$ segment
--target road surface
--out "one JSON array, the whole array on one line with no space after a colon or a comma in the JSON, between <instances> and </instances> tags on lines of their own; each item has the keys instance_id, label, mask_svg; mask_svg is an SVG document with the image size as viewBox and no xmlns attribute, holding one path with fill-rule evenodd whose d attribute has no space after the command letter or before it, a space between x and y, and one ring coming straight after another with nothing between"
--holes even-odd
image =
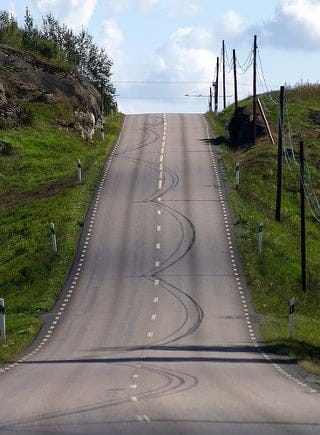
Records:
<instances>
[{"instance_id":1,"label":"road surface","mask_svg":"<svg viewBox=\"0 0 320 435\"><path fill-rule=\"evenodd\" d=\"M252 311L234 241L232 221L215 150L209 142L210 132L202 115L151 114L126 116L119 141L106 165L84 228L77 256L65 288L39 337L27 353L16 362L2 367L0 375L0 434L193 434L320 434L320 398L317 389L296 375L295 367L290 361L273 359L259 347L259 333L256 322L257 318Z\"/></svg>"}]
</instances>

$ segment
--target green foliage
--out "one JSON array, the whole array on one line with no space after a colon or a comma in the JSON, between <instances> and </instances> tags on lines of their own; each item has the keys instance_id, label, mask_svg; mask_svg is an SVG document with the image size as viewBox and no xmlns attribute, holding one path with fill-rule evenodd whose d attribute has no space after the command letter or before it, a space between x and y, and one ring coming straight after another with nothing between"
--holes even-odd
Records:
<instances>
[{"instance_id":1,"label":"green foliage","mask_svg":"<svg viewBox=\"0 0 320 435\"><path fill-rule=\"evenodd\" d=\"M264 315L266 321L261 327L266 343L273 349L281 349L300 358L314 361L319 358L320 336L319 322L320 318L320 277L319 273L320 251L319 223L315 221L309 208L307 208L306 224L307 230L307 271L308 293L301 292L299 175L297 166L284 164L282 218L281 223L275 221L276 178L277 170L277 146L272 145L267 137L258 141L257 146L246 151L232 150L225 146L221 148L221 154L230 184L230 194L237 231L238 246L240 251L248 283L256 311ZM295 87L286 89L287 109L290 121L293 144L297 151L300 137L306 141L306 157L316 192L320 195L320 126L310 121L310 109L320 112L320 85L300 84ZM275 140L277 138L278 106L261 95ZM288 308L289 300L293 295L296 299L296 327L294 340L288 340ZM222 133L224 124L229 120L233 112L232 107L218 115L210 114L209 119L218 135ZM263 222L264 226L263 254L257 255L257 232L258 222ZM234 170L236 162L240 162L240 188L236 192L234 182ZM273 99L278 100L278 94L274 93ZM288 132L288 124L286 119L286 129Z\"/></svg>"},{"instance_id":2,"label":"green foliage","mask_svg":"<svg viewBox=\"0 0 320 435\"><path fill-rule=\"evenodd\" d=\"M93 41L92 37L87 31L83 29L76 35L73 30L62 24L50 14L43 17L41 30L35 26L33 18L27 7L24 19L24 28L19 28L17 21L11 14L6 11L0 12L0 42L16 48L23 49L39 55L43 58L56 62L64 66L75 68L91 82L98 90L102 92L103 98L104 109L109 113L111 109L116 109L115 93L115 89L110 80L112 63L104 49L100 49Z\"/></svg>"},{"instance_id":3,"label":"green foliage","mask_svg":"<svg viewBox=\"0 0 320 435\"><path fill-rule=\"evenodd\" d=\"M6 306L8 339L6 345L0 346L0 361L8 360L21 351L32 341L42 324L39 315L50 310L69 270L88 205L100 175L103 163L118 135L121 118L119 114L106 119L106 139L103 143L97 136L90 144L82 142L72 130L58 128L53 122L54 119L71 119L73 115L71 102L46 104L42 103L29 103L25 106L33 115L33 125L0 131L0 143L10 145L10 153L0 154L0 242L1 246L0 267L0 297L5 298ZM59 250L55 256L52 252L50 238L50 222L55 222ZM84 184L78 185L76 181L77 158L82 161Z\"/></svg>"},{"instance_id":4,"label":"green foliage","mask_svg":"<svg viewBox=\"0 0 320 435\"><path fill-rule=\"evenodd\" d=\"M18 26L17 20L10 13L6 11L0 11L0 41L5 44L19 48L22 46L22 33Z\"/></svg>"}]
</instances>

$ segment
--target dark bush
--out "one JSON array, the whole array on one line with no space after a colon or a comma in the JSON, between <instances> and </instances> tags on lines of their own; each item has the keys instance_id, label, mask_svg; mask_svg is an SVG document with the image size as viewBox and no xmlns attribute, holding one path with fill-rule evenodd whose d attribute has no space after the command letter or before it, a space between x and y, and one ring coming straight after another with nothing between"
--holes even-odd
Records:
<instances>
[{"instance_id":1,"label":"dark bush","mask_svg":"<svg viewBox=\"0 0 320 435\"><path fill-rule=\"evenodd\" d=\"M253 145L254 141L253 126L253 121L250 112L244 107L238 107L235 111L229 123L228 128L229 134L228 145L233 148L248 148ZM256 133L257 138L265 136L266 134L265 128L263 124L257 120Z\"/></svg>"}]
</instances>

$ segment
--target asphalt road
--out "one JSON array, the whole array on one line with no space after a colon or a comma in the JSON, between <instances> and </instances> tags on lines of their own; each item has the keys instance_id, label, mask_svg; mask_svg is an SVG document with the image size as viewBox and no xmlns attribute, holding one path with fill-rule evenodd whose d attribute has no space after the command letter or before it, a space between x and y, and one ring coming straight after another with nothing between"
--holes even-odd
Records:
<instances>
[{"instance_id":1,"label":"asphalt road","mask_svg":"<svg viewBox=\"0 0 320 435\"><path fill-rule=\"evenodd\" d=\"M232 221L215 150L208 142L210 132L202 115L178 115L153 114L126 116L118 144L107 164L87 219L76 260L65 288L37 341L20 360L0 369L0 434L7 434L212 434L320 434L320 397L316 388L301 377L291 361L273 358L261 349L255 315L252 311L234 241Z\"/></svg>"}]
</instances>

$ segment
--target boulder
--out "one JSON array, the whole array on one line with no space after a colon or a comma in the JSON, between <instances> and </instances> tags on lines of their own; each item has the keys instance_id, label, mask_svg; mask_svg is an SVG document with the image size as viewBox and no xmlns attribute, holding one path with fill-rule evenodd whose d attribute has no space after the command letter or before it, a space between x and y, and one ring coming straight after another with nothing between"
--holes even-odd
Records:
<instances>
[{"instance_id":1,"label":"boulder","mask_svg":"<svg viewBox=\"0 0 320 435\"><path fill-rule=\"evenodd\" d=\"M3 107L8 114L4 116L9 120L4 124L9 126L16 125L19 120L18 112L19 102L32 101L39 101L49 103L69 100L72 104L78 114L82 113L75 120L78 125L78 129L85 140L90 140L97 129L100 130L102 125L101 102L101 97L99 92L92 84L76 71L70 68L66 68L44 61L29 53L1 44L0 45L0 113Z\"/></svg>"}]
</instances>

